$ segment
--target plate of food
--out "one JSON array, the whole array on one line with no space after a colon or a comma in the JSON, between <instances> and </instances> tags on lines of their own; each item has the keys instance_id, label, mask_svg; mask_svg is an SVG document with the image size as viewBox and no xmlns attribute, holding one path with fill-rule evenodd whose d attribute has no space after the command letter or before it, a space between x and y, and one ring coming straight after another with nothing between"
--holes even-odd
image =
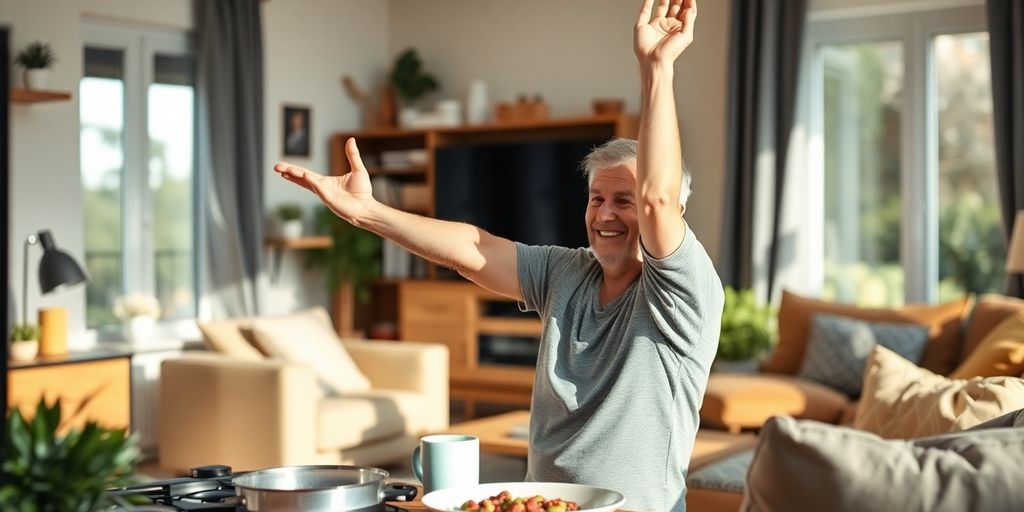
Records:
<instances>
[{"instance_id":1,"label":"plate of food","mask_svg":"<svg viewBox=\"0 0 1024 512\"><path fill-rule=\"evenodd\" d=\"M579 484L532 482L507 482L484 484L473 486L442 489L428 493L422 498L422 502L429 510L440 512L461 511L465 510L487 512L497 511L502 512L612 512L620 508L626 500L621 493L608 489Z\"/></svg>"}]
</instances>

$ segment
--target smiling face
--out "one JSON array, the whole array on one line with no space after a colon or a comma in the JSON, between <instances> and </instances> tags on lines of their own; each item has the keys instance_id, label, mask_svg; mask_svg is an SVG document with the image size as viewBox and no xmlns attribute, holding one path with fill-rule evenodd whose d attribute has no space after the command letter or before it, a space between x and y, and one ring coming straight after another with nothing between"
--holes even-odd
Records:
<instances>
[{"instance_id":1,"label":"smiling face","mask_svg":"<svg viewBox=\"0 0 1024 512\"><path fill-rule=\"evenodd\" d=\"M633 264L639 265L641 260L636 189L636 163L634 161L597 170L592 175L588 205L585 217L590 245L598 261L605 271L621 269Z\"/></svg>"}]
</instances>

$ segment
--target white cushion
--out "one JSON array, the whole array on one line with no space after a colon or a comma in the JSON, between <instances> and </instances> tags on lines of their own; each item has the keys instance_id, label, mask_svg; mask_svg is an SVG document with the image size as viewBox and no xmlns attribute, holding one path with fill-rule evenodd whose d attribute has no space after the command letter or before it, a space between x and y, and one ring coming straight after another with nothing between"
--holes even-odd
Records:
<instances>
[{"instance_id":1,"label":"white cushion","mask_svg":"<svg viewBox=\"0 0 1024 512\"><path fill-rule=\"evenodd\" d=\"M370 382L354 363L332 328L326 312L321 309L315 309L292 315L254 319L252 325L255 338L265 352L276 358L290 362L304 364L313 368L319 378L330 392L341 394L369 390Z\"/></svg>"}]
</instances>

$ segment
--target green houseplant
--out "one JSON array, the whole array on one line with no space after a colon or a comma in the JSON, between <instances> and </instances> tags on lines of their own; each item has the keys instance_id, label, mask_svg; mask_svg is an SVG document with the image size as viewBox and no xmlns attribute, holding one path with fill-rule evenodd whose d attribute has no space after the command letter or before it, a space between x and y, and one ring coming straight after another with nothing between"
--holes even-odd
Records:
<instances>
[{"instance_id":1,"label":"green houseplant","mask_svg":"<svg viewBox=\"0 0 1024 512\"><path fill-rule=\"evenodd\" d=\"M302 236L303 228L302 220L303 214L302 208L299 204L293 203L285 203L277 206L276 213L280 230L280 235L284 238L298 238Z\"/></svg>"},{"instance_id":2,"label":"green houseplant","mask_svg":"<svg viewBox=\"0 0 1024 512\"><path fill-rule=\"evenodd\" d=\"M722 315L720 341L716 361L750 361L772 347L775 331L775 311L772 306L759 304L752 290L736 290L730 287L725 287L725 302Z\"/></svg>"},{"instance_id":3,"label":"green houseplant","mask_svg":"<svg viewBox=\"0 0 1024 512\"><path fill-rule=\"evenodd\" d=\"M391 83L407 106L412 104L424 95L439 88L439 84L435 77L422 71L422 63L415 49L409 48L400 54L396 60L394 68L391 74Z\"/></svg>"},{"instance_id":4,"label":"green houseplant","mask_svg":"<svg viewBox=\"0 0 1024 512\"><path fill-rule=\"evenodd\" d=\"M44 89L46 85L49 69L56 60L56 56L49 44L39 41L35 41L27 45L16 54L15 62L24 68L24 82L26 88L33 89Z\"/></svg>"},{"instance_id":5,"label":"green houseplant","mask_svg":"<svg viewBox=\"0 0 1024 512\"><path fill-rule=\"evenodd\" d=\"M14 326L10 336L10 358L16 361L29 361L35 359L38 354L39 344L38 345L39 334L39 330L35 325L29 324L19 324Z\"/></svg>"},{"instance_id":6,"label":"green houseplant","mask_svg":"<svg viewBox=\"0 0 1024 512\"><path fill-rule=\"evenodd\" d=\"M40 400L33 419L26 419L17 407L10 410L6 422L7 436L5 440L0 477L0 509L7 511L60 511L89 512L102 510L114 505L127 505L130 499L105 495L107 489L129 485L139 453L134 436L128 436L124 429L106 429L90 421L80 430L68 429L66 435L58 433L63 425L60 401L51 406ZM79 408L68 420L73 418L83 409Z\"/></svg>"}]
</instances>

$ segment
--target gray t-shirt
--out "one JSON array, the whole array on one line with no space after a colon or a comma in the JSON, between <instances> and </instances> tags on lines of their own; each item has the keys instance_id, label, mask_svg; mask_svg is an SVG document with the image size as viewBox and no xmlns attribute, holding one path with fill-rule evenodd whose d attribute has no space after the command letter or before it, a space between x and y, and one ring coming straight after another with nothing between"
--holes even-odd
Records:
<instances>
[{"instance_id":1,"label":"gray t-shirt","mask_svg":"<svg viewBox=\"0 0 1024 512\"><path fill-rule=\"evenodd\" d=\"M685 510L685 477L698 425L698 416L712 361L717 350L724 297L721 282L703 246L688 228L680 247L663 259L654 259L644 251L642 270L637 280L619 297L602 307L598 298L603 273L591 250L517 244L518 272L526 308L541 314L543 328L532 398L527 480L583 483L613 489L624 494L628 510Z\"/></svg>"}]
</instances>

